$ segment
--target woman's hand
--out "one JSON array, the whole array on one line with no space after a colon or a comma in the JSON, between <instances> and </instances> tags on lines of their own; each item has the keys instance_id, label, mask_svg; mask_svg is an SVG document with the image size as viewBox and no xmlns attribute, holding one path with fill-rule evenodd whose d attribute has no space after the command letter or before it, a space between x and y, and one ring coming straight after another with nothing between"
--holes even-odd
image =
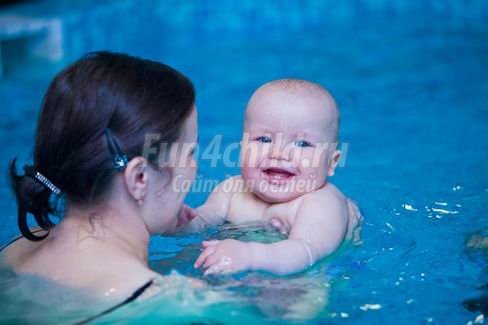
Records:
<instances>
[{"instance_id":1,"label":"woman's hand","mask_svg":"<svg viewBox=\"0 0 488 325\"><path fill-rule=\"evenodd\" d=\"M231 239L227 239L221 241L217 240L207 241L203 241L204 250L200 255L194 265L195 268L202 268L206 269L204 275L212 274L229 273L244 271L252 268L252 262L249 244Z\"/></svg>"}]
</instances>

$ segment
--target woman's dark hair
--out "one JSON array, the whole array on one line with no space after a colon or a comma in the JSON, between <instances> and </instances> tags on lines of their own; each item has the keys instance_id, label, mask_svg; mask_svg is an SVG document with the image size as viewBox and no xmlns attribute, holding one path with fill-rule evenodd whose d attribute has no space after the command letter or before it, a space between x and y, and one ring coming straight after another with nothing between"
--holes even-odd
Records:
<instances>
[{"instance_id":1,"label":"woman's dark hair","mask_svg":"<svg viewBox=\"0 0 488 325\"><path fill-rule=\"evenodd\" d=\"M146 134L160 134L159 143L172 144L178 137L184 121L191 112L195 99L195 91L191 82L179 72L167 65L122 54L106 52L97 52L88 54L59 73L51 83L44 97L38 121L33 156L33 166L25 166L25 175L17 175L15 159L10 163L9 174L18 205L18 223L21 233L30 240L39 240L45 237L34 236L27 226L27 213L31 213L40 227L47 230L54 226L48 216L54 212L50 202L51 191L37 180L27 171L35 170L44 176L61 190L67 203L90 204L103 198L110 188L116 170L112 167L113 159L103 132L108 128L122 151L130 159L141 154ZM153 158L148 162L157 163Z\"/></svg>"}]
</instances>

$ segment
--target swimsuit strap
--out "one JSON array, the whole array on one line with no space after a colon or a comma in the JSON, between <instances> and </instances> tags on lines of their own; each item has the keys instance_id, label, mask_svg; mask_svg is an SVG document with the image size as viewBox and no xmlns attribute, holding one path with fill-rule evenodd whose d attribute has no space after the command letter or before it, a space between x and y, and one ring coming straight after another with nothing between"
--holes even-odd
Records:
<instances>
[{"instance_id":1,"label":"swimsuit strap","mask_svg":"<svg viewBox=\"0 0 488 325\"><path fill-rule=\"evenodd\" d=\"M107 309L96 315L90 317L86 319L75 323L75 325L85 324L110 313L119 308L123 307L123 306L132 302L142 295L153 283L155 279L152 279L146 283L138 289L129 297L122 302L114 306Z\"/></svg>"},{"instance_id":2,"label":"swimsuit strap","mask_svg":"<svg viewBox=\"0 0 488 325\"><path fill-rule=\"evenodd\" d=\"M0 248L0 252L2 251L12 244L21 239L25 237L23 235L19 235L2 246ZM30 233L34 234L36 233L46 231L42 229L38 229L40 230L33 231Z\"/></svg>"}]
</instances>

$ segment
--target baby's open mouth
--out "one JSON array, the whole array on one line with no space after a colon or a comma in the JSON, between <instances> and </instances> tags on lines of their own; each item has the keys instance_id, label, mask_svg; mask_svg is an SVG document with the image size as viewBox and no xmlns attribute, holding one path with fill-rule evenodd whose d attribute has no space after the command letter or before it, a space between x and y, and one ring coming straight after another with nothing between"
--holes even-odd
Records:
<instances>
[{"instance_id":1,"label":"baby's open mouth","mask_svg":"<svg viewBox=\"0 0 488 325\"><path fill-rule=\"evenodd\" d=\"M263 170L263 172L266 176L269 182L275 184L282 184L288 181L294 176L295 176L295 173L289 170L281 168L268 168Z\"/></svg>"}]
</instances>

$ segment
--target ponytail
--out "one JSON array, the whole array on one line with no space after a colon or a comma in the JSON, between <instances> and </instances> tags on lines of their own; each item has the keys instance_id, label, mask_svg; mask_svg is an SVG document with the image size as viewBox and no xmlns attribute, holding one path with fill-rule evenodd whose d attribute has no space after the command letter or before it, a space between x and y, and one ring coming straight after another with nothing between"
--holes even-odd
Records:
<instances>
[{"instance_id":1,"label":"ponytail","mask_svg":"<svg viewBox=\"0 0 488 325\"><path fill-rule=\"evenodd\" d=\"M25 175L18 175L16 168L16 158L9 163L9 176L12 188L16 198L18 209L18 226L21 233L26 239L33 241L39 241L45 238L48 234L37 236L30 230L27 221L27 214L29 213L33 215L39 227L47 231L55 226L49 218L49 214L54 212L50 202L52 192L35 178L33 172L35 167L31 166L24 166Z\"/></svg>"}]
</instances>

